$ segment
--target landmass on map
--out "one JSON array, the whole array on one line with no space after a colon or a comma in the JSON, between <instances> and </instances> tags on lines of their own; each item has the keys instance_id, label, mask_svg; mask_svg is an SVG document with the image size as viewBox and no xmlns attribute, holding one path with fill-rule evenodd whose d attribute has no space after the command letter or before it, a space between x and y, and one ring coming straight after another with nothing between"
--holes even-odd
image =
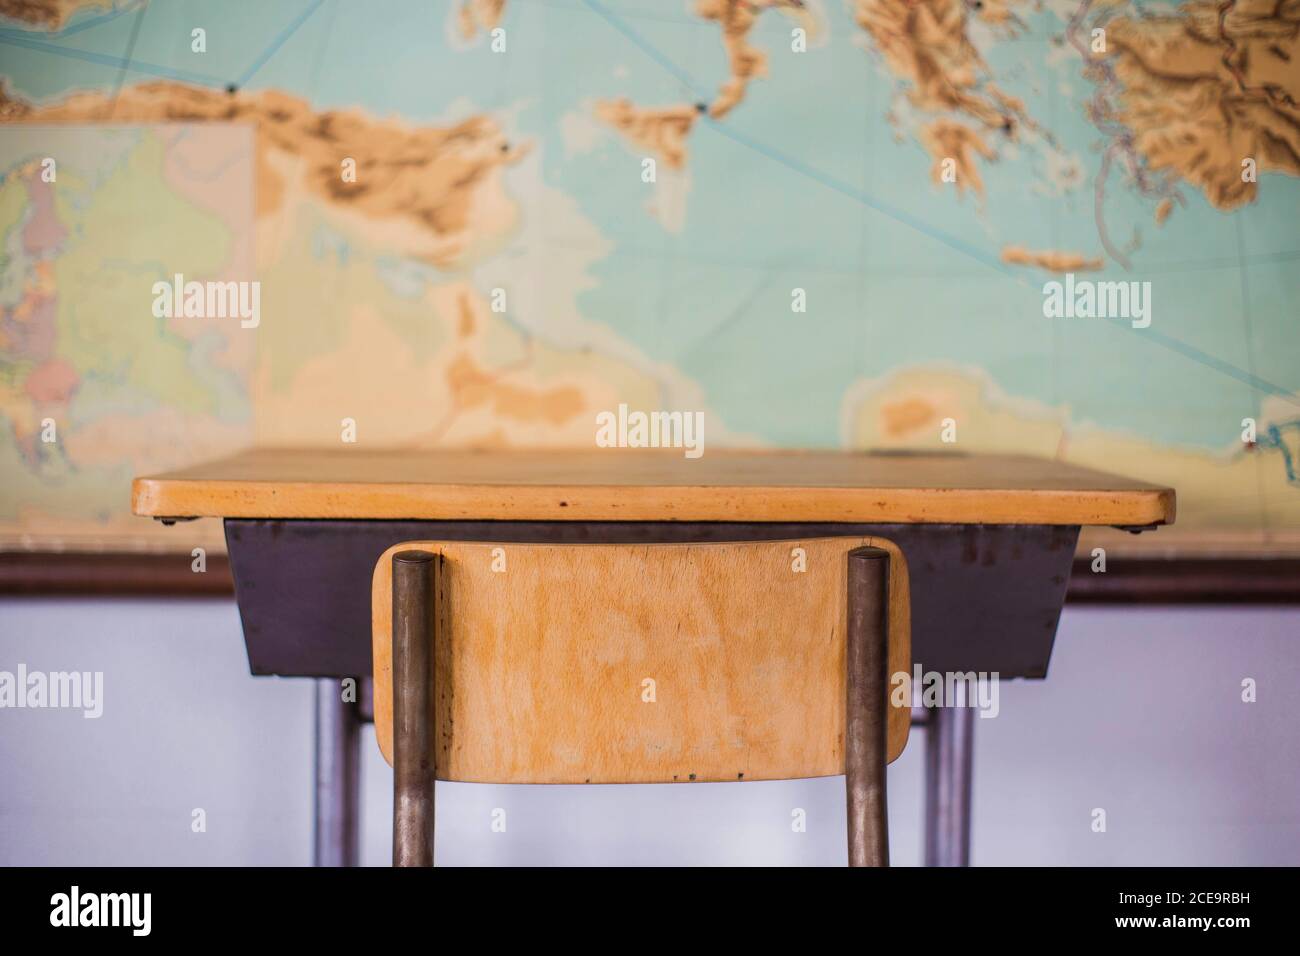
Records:
<instances>
[{"instance_id":1,"label":"landmass on map","mask_svg":"<svg viewBox=\"0 0 1300 956\"><path fill-rule=\"evenodd\" d=\"M595 107L596 116L624 136L634 146L661 159L669 169L680 170L686 165L686 139L700 113L694 106L684 105L655 108L638 107L626 98L598 102Z\"/></svg>"},{"instance_id":2,"label":"landmass on map","mask_svg":"<svg viewBox=\"0 0 1300 956\"><path fill-rule=\"evenodd\" d=\"M84 9L111 9L114 5L114 0L0 0L0 17L6 18L25 23L47 30L57 30L63 27L74 14Z\"/></svg>"},{"instance_id":3,"label":"landmass on map","mask_svg":"<svg viewBox=\"0 0 1300 956\"><path fill-rule=\"evenodd\" d=\"M711 102L674 104L666 106L639 106L624 98L598 100L595 105L596 117L624 135L633 146L661 158L672 169L682 169L686 159L685 141L700 114L707 113L712 119L722 119L743 102L751 80L767 75L767 55L748 41L760 14L773 9L783 12L802 28L811 42L823 32L824 26L812 8L801 0L697 0L694 9L696 15L718 25L728 65L728 75Z\"/></svg>"},{"instance_id":4,"label":"landmass on map","mask_svg":"<svg viewBox=\"0 0 1300 956\"><path fill-rule=\"evenodd\" d=\"M1089 257L1077 252L1071 252L1059 250L1032 250L1016 245L1008 245L1001 250L1001 260L1005 263L1012 265L1032 266L1052 273L1063 273L1101 270L1104 266L1104 260L1099 257Z\"/></svg>"},{"instance_id":5,"label":"landmass on map","mask_svg":"<svg viewBox=\"0 0 1300 956\"><path fill-rule=\"evenodd\" d=\"M235 324L216 319L158 319L151 311L151 282L161 274L184 270L217 280L245 279L252 271L252 216L251 197L253 153L251 130L238 127L165 127L46 129L0 128L0 238L0 426L7 439L0 444L5 493L0 498L0 543L24 542L38 528L41 540L79 548L114 539L148 540L155 529L128 520L124 490L135 468L169 468L232 451L252 440L251 412L248 403L254 340ZM220 546L219 528L196 529L172 547ZM152 216L141 224L139 210L148 208Z\"/></svg>"},{"instance_id":6,"label":"landmass on map","mask_svg":"<svg viewBox=\"0 0 1300 956\"><path fill-rule=\"evenodd\" d=\"M457 24L462 39L470 40L481 31L490 31L499 25L505 6L505 0L461 0L456 10Z\"/></svg>"},{"instance_id":7,"label":"landmass on map","mask_svg":"<svg viewBox=\"0 0 1300 956\"><path fill-rule=\"evenodd\" d=\"M500 190L498 171L525 156L528 147L509 144L494 121L479 115L447 127L412 127L393 121L371 119L359 111L313 111L304 99L273 90L245 93L199 88L178 82L157 81L126 88L112 100L102 91L77 93L60 102L37 107L0 90L0 119L6 122L77 123L142 123L215 121L255 125L258 131L257 190L258 216L271 215L283 205L289 180L300 184L341 215L360 220L385 222L394 242L412 256L442 267L467 258L486 237L507 230L515 207ZM356 174L352 181L343 174L348 163Z\"/></svg>"},{"instance_id":8,"label":"landmass on map","mask_svg":"<svg viewBox=\"0 0 1300 956\"><path fill-rule=\"evenodd\" d=\"M496 172L527 155L527 146L510 146L490 118L475 117L446 128L408 126L370 120L360 113L312 112L303 100L274 91L235 95L166 81L125 89L115 103L112 114L117 122L210 121L257 124L257 214L260 220L277 215L304 187L311 198L342 216L339 227L351 226L378 243L445 269L494 251L516 222L514 204L506 197ZM466 412L482 407L524 425L574 420L584 404L574 386L562 386L556 391L529 389L502 380L519 368L491 371L464 352L452 357L443 373L452 407ZM77 123L101 118L109 101L102 93L83 93L41 108L0 93L0 115L10 122ZM466 287L442 303L462 338L469 338L489 322L487 304ZM340 164L345 158L356 162L356 184L343 181ZM275 427L274 438L292 442L312 441ZM506 440L503 431L480 437L489 442ZM356 361L357 351L345 350L348 361ZM444 431L430 424L430 435Z\"/></svg>"},{"instance_id":9,"label":"landmass on map","mask_svg":"<svg viewBox=\"0 0 1300 956\"><path fill-rule=\"evenodd\" d=\"M850 9L856 23L877 50L887 71L900 83L908 109L920 117L915 135L932 160L932 179L937 183L952 182L960 194L968 189L980 199L985 192L976 159L991 161L997 157L996 141L1016 143L1027 131L1051 143L1051 136L1030 116L1022 100L1004 91L994 80L992 71L969 33L974 21L1000 40L1020 36L1026 27L1017 10L1033 6L1026 0L990 0L973 4L952 0L852 0ZM943 179L945 160L955 165L955 179Z\"/></svg>"},{"instance_id":10,"label":"landmass on map","mask_svg":"<svg viewBox=\"0 0 1300 956\"><path fill-rule=\"evenodd\" d=\"M1099 90L1089 106L1090 116L1110 138L1109 155L1125 161L1141 192L1163 198L1155 216L1162 223L1173 209L1168 192L1177 179L1200 189L1215 208L1228 212L1256 199L1259 173L1273 172L1300 177L1300 4L1270 0L1188 0L1173 10L1134 16L1128 3L1107 2L1093 5L1108 46L1104 53L1087 53L1087 74ZM1246 161L1255 163L1253 173L1244 175Z\"/></svg>"}]
</instances>

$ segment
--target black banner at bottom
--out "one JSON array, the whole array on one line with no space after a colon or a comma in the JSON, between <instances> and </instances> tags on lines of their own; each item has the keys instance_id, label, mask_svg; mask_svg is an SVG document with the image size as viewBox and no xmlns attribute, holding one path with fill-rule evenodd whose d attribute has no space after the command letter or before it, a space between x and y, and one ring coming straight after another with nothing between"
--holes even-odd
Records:
<instances>
[{"instance_id":1,"label":"black banner at bottom","mask_svg":"<svg viewBox=\"0 0 1300 956\"><path fill-rule=\"evenodd\" d=\"M857 925L872 939L900 935L919 945L965 942L989 930L1040 939L1105 936L1181 940L1193 935L1224 942L1258 929L1282 930L1290 920L1281 914L1296 874L1287 869L1099 869L841 870L701 869L684 870L584 869L547 870L78 869L0 869L0 927L6 941L75 934L81 943L110 939L214 943L241 941L311 943L377 942L405 934L459 929L497 945L516 935L526 943L648 939L695 943L714 938L744 945L781 928L833 938Z\"/></svg>"}]
</instances>

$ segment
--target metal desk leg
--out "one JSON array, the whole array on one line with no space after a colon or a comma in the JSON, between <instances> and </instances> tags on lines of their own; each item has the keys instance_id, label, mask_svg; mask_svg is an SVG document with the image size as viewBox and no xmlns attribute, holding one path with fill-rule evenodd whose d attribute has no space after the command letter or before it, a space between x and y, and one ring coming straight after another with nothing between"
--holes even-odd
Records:
<instances>
[{"instance_id":1,"label":"metal desk leg","mask_svg":"<svg viewBox=\"0 0 1300 956\"><path fill-rule=\"evenodd\" d=\"M359 859L359 827L360 727L362 722L357 703L343 701L341 683L338 679L319 679L315 681L314 720L315 751L314 848L314 865L330 867L357 866Z\"/></svg>"},{"instance_id":2,"label":"metal desk leg","mask_svg":"<svg viewBox=\"0 0 1300 956\"><path fill-rule=\"evenodd\" d=\"M975 708L968 706L948 706L927 709L926 716L925 819L924 859L926 866L962 867L970 865L972 756Z\"/></svg>"}]
</instances>

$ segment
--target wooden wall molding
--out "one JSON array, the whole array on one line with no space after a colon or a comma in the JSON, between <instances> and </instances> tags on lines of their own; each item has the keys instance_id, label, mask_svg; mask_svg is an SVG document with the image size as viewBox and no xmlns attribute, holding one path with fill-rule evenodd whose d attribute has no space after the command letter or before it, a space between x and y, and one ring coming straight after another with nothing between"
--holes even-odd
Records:
<instances>
[{"instance_id":1,"label":"wooden wall molding","mask_svg":"<svg viewBox=\"0 0 1300 956\"><path fill-rule=\"evenodd\" d=\"M91 597L233 597L234 588L228 557L223 554L208 554L205 572L193 572L191 553L0 552L0 595Z\"/></svg>"}]
</instances>

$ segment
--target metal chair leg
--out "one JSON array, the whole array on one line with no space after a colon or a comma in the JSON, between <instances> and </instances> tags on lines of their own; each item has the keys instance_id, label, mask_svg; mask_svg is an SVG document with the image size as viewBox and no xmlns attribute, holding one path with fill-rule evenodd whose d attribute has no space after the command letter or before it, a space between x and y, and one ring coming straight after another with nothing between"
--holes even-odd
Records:
<instances>
[{"instance_id":1,"label":"metal chair leg","mask_svg":"<svg viewBox=\"0 0 1300 956\"><path fill-rule=\"evenodd\" d=\"M927 867L963 867L971 865L971 800L974 710L966 700L929 710L926 727L925 814L924 862Z\"/></svg>"},{"instance_id":2,"label":"metal chair leg","mask_svg":"<svg viewBox=\"0 0 1300 956\"><path fill-rule=\"evenodd\" d=\"M314 697L314 767L313 864L319 867L351 867L359 864L360 796L360 730L362 719L358 703L343 701L340 682L336 679L315 680Z\"/></svg>"},{"instance_id":3,"label":"metal chair leg","mask_svg":"<svg viewBox=\"0 0 1300 956\"><path fill-rule=\"evenodd\" d=\"M433 582L438 556L425 551L401 551L392 557L393 766L394 770L393 839L393 866L432 867L434 860L434 785L435 773L433 745L434 659L434 626L435 592Z\"/></svg>"},{"instance_id":4,"label":"metal chair leg","mask_svg":"<svg viewBox=\"0 0 1300 956\"><path fill-rule=\"evenodd\" d=\"M889 553L881 548L865 547L848 553L848 616L846 657L847 677L845 740L846 792L848 816L848 858L850 866L888 866L888 839L886 790L888 694L888 639Z\"/></svg>"}]
</instances>

